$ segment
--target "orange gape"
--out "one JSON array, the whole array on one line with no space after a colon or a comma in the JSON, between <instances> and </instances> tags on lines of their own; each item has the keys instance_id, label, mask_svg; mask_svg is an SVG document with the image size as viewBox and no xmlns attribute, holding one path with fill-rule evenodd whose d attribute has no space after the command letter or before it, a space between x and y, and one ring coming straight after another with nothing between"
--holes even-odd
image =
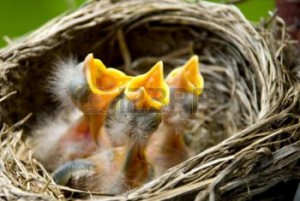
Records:
<instances>
[{"instance_id":1,"label":"orange gape","mask_svg":"<svg viewBox=\"0 0 300 201\"><path fill-rule=\"evenodd\" d=\"M160 110L162 106L166 105L169 101L169 90L167 85L165 82L163 75L163 65L161 61L153 66L148 72L142 75L137 76L129 82L124 92L126 97L130 100L134 102L135 106L138 110L144 109L148 109L152 108L155 109Z\"/></svg>"},{"instance_id":2,"label":"orange gape","mask_svg":"<svg viewBox=\"0 0 300 201\"><path fill-rule=\"evenodd\" d=\"M172 91L173 95L179 92L184 94L182 101L178 101L171 99L169 104L163 111L162 121L157 131L153 135L150 140L146 153L148 160L154 167L155 176L160 176L168 169L186 160L193 155L192 151L187 147L184 141L183 135L188 123L193 117L195 112L194 110L186 111L184 110L184 106L193 107L193 105L197 105L196 100L193 96L197 97L201 94L203 87L203 79L199 71L199 64L197 56L193 56L183 67L176 68L167 76L166 81Z\"/></svg>"}]
</instances>

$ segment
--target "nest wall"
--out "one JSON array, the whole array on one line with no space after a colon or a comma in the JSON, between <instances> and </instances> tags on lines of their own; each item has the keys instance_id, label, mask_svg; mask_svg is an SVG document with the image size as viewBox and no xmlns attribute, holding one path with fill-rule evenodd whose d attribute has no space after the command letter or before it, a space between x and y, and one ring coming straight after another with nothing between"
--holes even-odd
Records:
<instances>
[{"instance_id":1,"label":"nest wall","mask_svg":"<svg viewBox=\"0 0 300 201\"><path fill-rule=\"evenodd\" d=\"M53 63L59 58L73 56L81 60L90 52L110 66L117 67L132 75L145 72L158 60L163 60L166 73L176 66L181 66L192 54L198 54L201 64L201 71L205 80L205 90L199 101L200 126L188 135L187 141L199 154L187 161L173 168L161 177L145 185L126 194L126 199L143 199L194 198L198 200L217 199L226 199L245 200L262 196L269 196L268 190L285 180L299 179L297 162L300 156L298 123L299 99L298 78L289 72L298 64L289 62L288 51L285 47L290 45L286 39L283 24L272 29L273 33L262 28L257 30L248 22L236 7L205 2L193 3L171 0L156 1L152 0L146 1L137 0L113 2L103 1L90 1L74 12L56 18L37 30L0 50L0 97L11 94L6 100L0 101L1 120L13 126L13 129L2 129L6 136L22 124L22 128L26 129L26 135L30 135L30 128L38 119L40 114L58 111L58 105L47 91L46 81L53 69ZM35 188L18 185L18 190L29 192L33 191L44 199L53 197L62 198L46 172L35 172L30 168L26 171L33 172L35 182L45 183L44 187L32 184ZM16 161L24 161L24 155L18 159L22 143L14 147L16 158L11 160L10 151L2 153L3 169L22 172ZM1 147L9 150L7 143L14 141L15 137L7 137ZM33 114L26 123L13 124L24 118L29 113ZM121 197L104 197L109 200L125 198ZM6 180L12 180L15 174L11 173ZM13 161L15 165L6 166L7 161ZM37 163L28 165L42 169ZM282 36L280 41L276 38L279 32Z\"/></svg>"}]
</instances>

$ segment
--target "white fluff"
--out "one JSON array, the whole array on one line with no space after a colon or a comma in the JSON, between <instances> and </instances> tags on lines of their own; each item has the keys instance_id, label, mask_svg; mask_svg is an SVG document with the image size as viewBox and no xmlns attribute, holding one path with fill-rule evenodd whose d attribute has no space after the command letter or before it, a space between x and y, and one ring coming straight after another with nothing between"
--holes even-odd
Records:
<instances>
[{"instance_id":1,"label":"white fluff","mask_svg":"<svg viewBox=\"0 0 300 201\"><path fill-rule=\"evenodd\" d=\"M146 144L151 134L157 129L159 124L155 121L156 117L151 114L145 113L132 113L128 112L128 113L109 112L108 117L106 120L105 125L106 132L110 138L116 145L120 145L128 143L128 141L134 142L142 145Z\"/></svg>"},{"instance_id":2,"label":"white fluff","mask_svg":"<svg viewBox=\"0 0 300 201\"><path fill-rule=\"evenodd\" d=\"M69 57L64 59L59 59L54 63L55 67L48 81L48 87L47 87L49 91L52 95L54 100L56 100L60 103L62 107L73 107L73 104L69 94L69 86L75 72L76 68L76 66L80 63L73 57Z\"/></svg>"},{"instance_id":3,"label":"white fluff","mask_svg":"<svg viewBox=\"0 0 300 201\"><path fill-rule=\"evenodd\" d=\"M51 116L43 115L40 116L40 121L33 128L32 137L28 138L27 142L33 149L34 156L41 162L45 164L49 158L52 152L52 149L57 142L64 133L69 129L71 124L77 120L82 114L79 110L74 110L67 115L66 116L66 111L64 111L55 116Z\"/></svg>"}]
</instances>

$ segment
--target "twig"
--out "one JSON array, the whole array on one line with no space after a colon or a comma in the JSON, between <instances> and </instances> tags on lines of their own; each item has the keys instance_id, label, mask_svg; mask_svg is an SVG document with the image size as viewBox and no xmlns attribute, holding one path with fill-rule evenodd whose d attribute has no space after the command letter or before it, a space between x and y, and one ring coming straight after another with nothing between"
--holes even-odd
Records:
<instances>
[{"instance_id":1,"label":"twig","mask_svg":"<svg viewBox=\"0 0 300 201\"><path fill-rule=\"evenodd\" d=\"M11 96L17 93L16 91L13 91L3 97L1 98L0 99L0 103L7 99Z\"/></svg>"}]
</instances>

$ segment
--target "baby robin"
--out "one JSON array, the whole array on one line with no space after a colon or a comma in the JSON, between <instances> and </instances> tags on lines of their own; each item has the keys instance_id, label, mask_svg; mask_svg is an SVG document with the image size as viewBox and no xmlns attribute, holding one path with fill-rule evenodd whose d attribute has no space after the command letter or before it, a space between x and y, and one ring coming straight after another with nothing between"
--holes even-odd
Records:
<instances>
[{"instance_id":1,"label":"baby robin","mask_svg":"<svg viewBox=\"0 0 300 201\"><path fill-rule=\"evenodd\" d=\"M167 84L170 88L170 102L167 106L163 108L162 121L158 129L151 138L146 153L149 162L154 165L155 172L155 176L160 176L168 169L188 159L193 153L186 145L184 138L184 134L187 129L197 122L197 104L198 96L202 93L204 82L199 70L199 62L197 56L194 56L186 62L184 66L177 68L170 72L166 79Z\"/></svg>"}]
</instances>

